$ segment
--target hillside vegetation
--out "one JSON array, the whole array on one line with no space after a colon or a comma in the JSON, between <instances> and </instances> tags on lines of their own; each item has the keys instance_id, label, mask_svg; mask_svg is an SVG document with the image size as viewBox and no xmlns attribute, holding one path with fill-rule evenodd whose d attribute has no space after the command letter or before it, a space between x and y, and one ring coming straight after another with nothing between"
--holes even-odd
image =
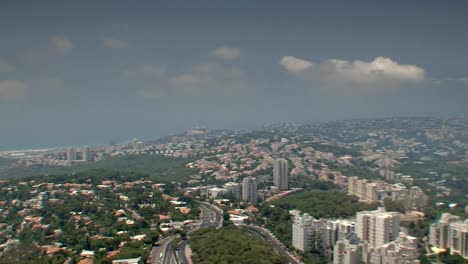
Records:
<instances>
[{"instance_id":1,"label":"hillside vegetation","mask_svg":"<svg viewBox=\"0 0 468 264\"><path fill-rule=\"evenodd\" d=\"M99 169L116 171L148 174L152 178L163 181L187 181L195 171L184 166L191 161L189 159L175 158L153 155L131 155L133 156L116 157L95 162L78 164L66 167L48 166L33 166L26 168L11 168L0 172L0 178L16 178L28 176L34 176L48 174L69 174L78 171L82 171Z\"/></svg>"},{"instance_id":2,"label":"hillside vegetation","mask_svg":"<svg viewBox=\"0 0 468 264\"><path fill-rule=\"evenodd\" d=\"M370 204L359 202L357 196L350 196L345 193L337 191L306 191L302 192L296 193L287 196L284 198L271 203L287 210L296 209L304 213L308 213L317 218L341 218L354 216L357 212L365 210L373 210L377 208L379 204Z\"/></svg>"},{"instance_id":3,"label":"hillside vegetation","mask_svg":"<svg viewBox=\"0 0 468 264\"><path fill-rule=\"evenodd\" d=\"M280 255L276 254L272 246L266 242L258 238L246 233L234 226L231 226L218 229L212 227L200 230L192 234L190 239L191 241L190 245L193 252L192 259L194 263L199 264L217 263L262 264L276 264L287 263L286 259Z\"/></svg>"}]
</instances>

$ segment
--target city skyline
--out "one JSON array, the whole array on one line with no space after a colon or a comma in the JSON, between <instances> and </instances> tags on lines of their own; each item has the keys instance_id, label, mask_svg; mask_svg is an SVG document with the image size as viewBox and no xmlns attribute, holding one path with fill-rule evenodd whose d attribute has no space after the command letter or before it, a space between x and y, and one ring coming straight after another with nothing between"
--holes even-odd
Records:
<instances>
[{"instance_id":1,"label":"city skyline","mask_svg":"<svg viewBox=\"0 0 468 264\"><path fill-rule=\"evenodd\" d=\"M459 27L468 23L465 12L467 5L465 1L453 1L449 4L432 1L377 3L370 1L354 3L312 3L304 1L288 5L271 1L254 4L244 1L233 3L206 1L195 3L176 2L169 4L158 2L141 2L137 5L112 1L65 4L59 1L43 1L26 5L7 0L0 11L0 27L3 33L0 45L0 119L2 123L0 145L3 150L60 146L104 144L113 139L120 142L136 136L143 139L152 139L200 125L212 128L245 129L272 122L302 121L307 122L393 116L462 116L467 114L468 76L466 59L468 39Z\"/></svg>"}]
</instances>

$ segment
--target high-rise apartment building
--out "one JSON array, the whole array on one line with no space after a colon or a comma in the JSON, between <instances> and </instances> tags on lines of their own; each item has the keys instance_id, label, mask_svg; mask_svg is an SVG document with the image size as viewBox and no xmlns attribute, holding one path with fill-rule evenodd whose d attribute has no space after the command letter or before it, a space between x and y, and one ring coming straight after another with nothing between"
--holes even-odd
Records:
<instances>
[{"instance_id":1,"label":"high-rise apartment building","mask_svg":"<svg viewBox=\"0 0 468 264\"><path fill-rule=\"evenodd\" d=\"M398 212L385 212L382 207L377 210L375 211L365 211L357 213L356 221L356 232L358 237L362 240L366 240L372 248L381 246L386 243L390 241L395 240L398 235L400 231L400 220Z\"/></svg>"},{"instance_id":2,"label":"high-rise apartment building","mask_svg":"<svg viewBox=\"0 0 468 264\"><path fill-rule=\"evenodd\" d=\"M82 160L85 161L93 161L94 159L92 148L90 146L86 146L85 148L84 146L82 153L83 151Z\"/></svg>"},{"instance_id":3,"label":"high-rise apartment building","mask_svg":"<svg viewBox=\"0 0 468 264\"><path fill-rule=\"evenodd\" d=\"M438 222L431 225L430 229L429 242L437 248L450 249L452 254L458 254L464 258L468 260L468 220L461 221L460 217L447 213L443 213L440 218Z\"/></svg>"},{"instance_id":4,"label":"high-rise apartment building","mask_svg":"<svg viewBox=\"0 0 468 264\"><path fill-rule=\"evenodd\" d=\"M456 222L460 220L460 217L458 216L453 215L449 213L443 213L440 218L438 222L431 225L430 230L429 240L430 244L434 245L435 247L445 249L449 247L449 227L451 223Z\"/></svg>"},{"instance_id":5,"label":"high-rise apartment building","mask_svg":"<svg viewBox=\"0 0 468 264\"><path fill-rule=\"evenodd\" d=\"M370 182L364 179L360 179L354 176L348 178L348 194L358 196L359 200L363 202L373 203L388 198L394 201L401 203L407 210L424 208L428 202L428 198L420 188L416 186L413 186L409 188L402 184L390 184L380 181L374 182Z\"/></svg>"},{"instance_id":6,"label":"high-rise apartment building","mask_svg":"<svg viewBox=\"0 0 468 264\"><path fill-rule=\"evenodd\" d=\"M354 223L347 220L320 220L314 218L308 214L301 215L297 215L294 217L292 237L292 243L295 248L304 252L312 250L320 250L325 255L331 256L333 246L338 239L343 238L354 231Z\"/></svg>"},{"instance_id":7,"label":"high-rise apartment building","mask_svg":"<svg viewBox=\"0 0 468 264\"><path fill-rule=\"evenodd\" d=\"M76 147L71 147L67 149L66 155L67 161L75 161L76 159Z\"/></svg>"},{"instance_id":8,"label":"high-rise apartment building","mask_svg":"<svg viewBox=\"0 0 468 264\"><path fill-rule=\"evenodd\" d=\"M251 177L247 177L243 179L242 186L242 200L247 201L253 202L257 202L257 182L255 178Z\"/></svg>"},{"instance_id":9,"label":"high-rise apartment building","mask_svg":"<svg viewBox=\"0 0 468 264\"><path fill-rule=\"evenodd\" d=\"M297 215L295 216L292 228L292 243L293 247L303 252L307 252L311 250L312 239L313 217L307 214Z\"/></svg>"},{"instance_id":10,"label":"high-rise apartment building","mask_svg":"<svg viewBox=\"0 0 468 264\"><path fill-rule=\"evenodd\" d=\"M452 254L457 254L461 256L466 259L468 259L468 220L463 221L465 222L455 222L450 224L449 229L449 239L448 244Z\"/></svg>"},{"instance_id":11,"label":"high-rise apartment building","mask_svg":"<svg viewBox=\"0 0 468 264\"><path fill-rule=\"evenodd\" d=\"M362 241L357 237L355 233L350 233L344 238L337 241L333 249L333 264L357 264L368 263L368 245L367 241Z\"/></svg>"},{"instance_id":12,"label":"high-rise apartment building","mask_svg":"<svg viewBox=\"0 0 468 264\"><path fill-rule=\"evenodd\" d=\"M242 197L242 187L240 183L233 182L229 182L225 184L224 187L227 191L233 195L236 200L240 200Z\"/></svg>"},{"instance_id":13,"label":"high-rise apartment building","mask_svg":"<svg viewBox=\"0 0 468 264\"><path fill-rule=\"evenodd\" d=\"M286 159L280 158L274 161L273 167L274 185L280 190L287 190L289 189L288 180L289 171L288 170L288 163Z\"/></svg>"},{"instance_id":14,"label":"high-rise apartment building","mask_svg":"<svg viewBox=\"0 0 468 264\"><path fill-rule=\"evenodd\" d=\"M376 264L385 264L389 263L398 264L419 264L418 239L415 237L409 236L404 233L400 233L396 239L376 248L372 249L369 263Z\"/></svg>"}]
</instances>

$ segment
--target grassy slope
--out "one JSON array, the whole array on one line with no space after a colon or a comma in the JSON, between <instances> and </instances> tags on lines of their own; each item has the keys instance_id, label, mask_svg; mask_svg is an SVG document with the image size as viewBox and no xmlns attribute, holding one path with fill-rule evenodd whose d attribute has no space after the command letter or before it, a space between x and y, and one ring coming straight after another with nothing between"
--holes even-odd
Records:
<instances>
[{"instance_id":1,"label":"grassy slope","mask_svg":"<svg viewBox=\"0 0 468 264\"><path fill-rule=\"evenodd\" d=\"M272 263L279 264L288 262L285 258L274 253L273 247L265 241L246 233L234 226L218 229L212 228L202 229L191 235L190 241L190 246L194 253L192 256L194 263L240 263L265 264Z\"/></svg>"},{"instance_id":2,"label":"grassy slope","mask_svg":"<svg viewBox=\"0 0 468 264\"><path fill-rule=\"evenodd\" d=\"M345 193L336 191L304 191L287 196L272 203L276 205L288 210L293 209L298 209L304 213L308 213L317 218L323 217L327 218L350 217L354 216L356 212L366 210L377 209L377 204L368 204L359 202L356 196L349 196Z\"/></svg>"},{"instance_id":3,"label":"grassy slope","mask_svg":"<svg viewBox=\"0 0 468 264\"><path fill-rule=\"evenodd\" d=\"M76 171L99 169L123 171L129 171L148 174L153 177L163 179L161 180L176 181L187 180L194 170L189 169L185 166L190 160L186 159L170 158L161 156L139 155L134 156L118 157L91 163L84 163L67 167L45 166L37 166L26 168L12 168L0 173L0 178L15 178L29 176L35 176L47 174L69 174Z\"/></svg>"}]
</instances>

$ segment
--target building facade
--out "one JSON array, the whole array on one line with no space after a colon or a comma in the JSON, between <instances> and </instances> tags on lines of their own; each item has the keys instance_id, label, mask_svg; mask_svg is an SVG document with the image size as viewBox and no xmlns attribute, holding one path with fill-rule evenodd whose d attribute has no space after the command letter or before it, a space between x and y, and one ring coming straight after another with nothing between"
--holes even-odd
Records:
<instances>
[{"instance_id":1,"label":"building facade","mask_svg":"<svg viewBox=\"0 0 468 264\"><path fill-rule=\"evenodd\" d=\"M312 239L313 217L307 214L301 215L295 215L292 230L292 243L293 247L303 252L307 252L311 250Z\"/></svg>"},{"instance_id":2,"label":"building facade","mask_svg":"<svg viewBox=\"0 0 468 264\"><path fill-rule=\"evenodd\" d=\"M83 148L83 152L82 159L84 161L93 161L94 159L93 151L91 147L89 146L87 146Z\"/></svg>"},{"instance_id":3,"label":"building facade","mask_svg":"<svg viewBox=\"0 0 468 264\"><path fill-rule=\"evenodd\" d=\"M251 177L247 177L243 179L242 186L242 200L252 202L257 202L257 181L255 178Z\"/></svg>"},{"instance_id":4,"label":"building facade","mask_svg":"<svg viewBox=\"0 0 468 264\"><path fill-rule=\"evenodd\" d=\"M279 190L287 190L289 189L288 178L289 172L288 167L288 163L286 159L280 158L281 159L276 159L274 162L273 168L274 184Z\"/></svg>"},{"instance_id":5,"label":"building facade","mask_svg":"<svg viewBox=\"0 0 468 264\"><path fill-rule=\"evenodd\" d=\"M400 231L400 220L398 212L385 212L384 208L380 208L375 211L365 211L357 213L356 220L356 232L358 237L362 240L366 240L372 248L378 247L390 241L395 240L398 235Z\"/></svg>"},{"instance_id":6,"label":"building facade","mask_svg":"<svg viewBox=\"0 0 468 264\"><path fill-rule=\"evenodd\" d=\"M67 161L75 161L77 157L76 156L76 149L75 147L71 147L67 149L66 155Z\"/></svg>"},{"instance_id":7,"label":"building facade","mask_svg":"<svg viewBox=\"0 0 468 264\"><path fill-rule=\"evenodd\" d=\"M242 187L240 183L233 182L229 182L225 184L224 187L227 191L227 192L232 194L236 200L238 200L242 199Z\"/></svg>"},{"instance_id":8,"label":"building facade","mask_svg":"<svg viewBox=\"0 0 468 264\"><path fill-rule=\"evenodd\" d=\"M431 225L430 229L429 242L436 247L442 249L450 249L451 254L457 254L461 256L466 259L468 259L468 219L464 221L461 221L460 217L447 213L443 213L439 221Z\"/></svg>"}]
</instances>

